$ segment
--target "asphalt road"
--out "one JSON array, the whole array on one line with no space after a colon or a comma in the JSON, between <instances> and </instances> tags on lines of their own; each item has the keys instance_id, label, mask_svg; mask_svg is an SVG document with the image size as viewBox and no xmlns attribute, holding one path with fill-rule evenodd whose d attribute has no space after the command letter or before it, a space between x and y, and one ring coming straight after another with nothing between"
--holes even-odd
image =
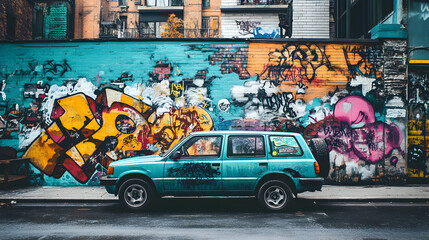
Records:
<instances>
[{"instance_id":1,"label":"asphalt road","mask_svg":"<svg viewBox=\"0 0 429 240\"><path fill-rule=\"evenodd\" d=\"M162 199L147 212L128 212L115 203L18 203L11 207L0 207L0 239L369 239L429 239L429 202L321 202L303 201L296 203L290 211L276 213L266 212L261 210L254 199Z\"/></svg>"}]
</instances>

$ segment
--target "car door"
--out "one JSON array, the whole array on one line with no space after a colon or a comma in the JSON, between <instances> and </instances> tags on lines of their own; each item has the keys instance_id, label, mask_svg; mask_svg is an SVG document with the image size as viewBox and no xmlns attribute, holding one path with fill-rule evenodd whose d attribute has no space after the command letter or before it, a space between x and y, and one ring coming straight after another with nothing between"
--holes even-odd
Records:
<instances>
[{"instance_id":1,"label":"car door","mask_svg":"<svg viewBox=\"0 0 429 240\"><path fill-rule=\"evenodd\" d=\"M227 140L227 147L226 156L224 156L222 168L222 183L224 191L241 193L245 194L253 191L257 180L268 170L268 161L266 153L266 141L263 135L230 135Z\"/></svg>"},{"instance_id":2,"label":"car door","mask_svg":"<svg viewBox=\"0 0 429 240\"><path fill-rule=\"evenodd\" d=\"M164 189L166 193L171 193L196 194L194 195L211 194L220 191L222 186L221 179L221 165L222 161L221 157L222 143L223 136L219 135L206 135L202 136L196 136L192 137L181 145L178 149L179 155L178 159L172 159L171 155L166 161L164 169Z\"/></svg>"}]
</instances>

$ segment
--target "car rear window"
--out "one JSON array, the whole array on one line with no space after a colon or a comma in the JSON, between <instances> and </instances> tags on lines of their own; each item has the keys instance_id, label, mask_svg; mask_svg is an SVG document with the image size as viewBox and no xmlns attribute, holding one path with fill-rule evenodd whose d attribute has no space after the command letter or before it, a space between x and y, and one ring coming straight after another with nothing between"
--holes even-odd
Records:
<instances>
[{"instance_id":1,"label":"car rear window","mask_svg":"<svg viewBox=\"0 0 429 240\"><path fill-rule=\"evenodd\" d=\"M228 139L228 157L261 157L265 156L265 150L264 137L262 136L230 136Z\"/></svg>"},{"instance_id":2,"label":"car rear window","mask_svg":"<svg viewBox=\"0 0 429 240\"><path fill-rule=\"evenodd\" d=\"M302 150L300 146L294 137L290 136L270 136L271 154L274 157L296 156L300 156L303 154Z\"/></svg>"}]
</instances>

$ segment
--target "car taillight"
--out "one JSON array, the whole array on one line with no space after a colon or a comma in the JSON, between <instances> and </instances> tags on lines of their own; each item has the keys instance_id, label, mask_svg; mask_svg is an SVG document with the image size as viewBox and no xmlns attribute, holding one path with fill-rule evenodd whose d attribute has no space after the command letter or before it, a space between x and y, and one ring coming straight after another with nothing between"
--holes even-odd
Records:
<instances>
[{"instance_id":1,"label":"car taillight","mask_svg":"<svg viewBox=\"0 0 429 240\"><path fill-rule=\"evenodd\" d=\"M114 168L109 166L107 171L107 175L112 175L114 172Z\"/></svg>"},{"instance_id":2,"label":"car taillight","mask_svg":"<svg viewBox=\"0 0 429 240\"><path fill-rule=\"evenodd\" d=\"M316 161L315 163L314 161L314 165L315 173L318 174L320 173L320 168L318 162Z\"/></svg>"}]
</instances>

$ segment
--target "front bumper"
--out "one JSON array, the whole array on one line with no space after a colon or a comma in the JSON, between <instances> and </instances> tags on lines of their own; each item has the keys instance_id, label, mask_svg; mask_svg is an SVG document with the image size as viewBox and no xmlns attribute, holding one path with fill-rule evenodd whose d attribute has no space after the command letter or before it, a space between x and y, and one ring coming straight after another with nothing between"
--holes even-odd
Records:
<instances>
[{"instance_id":1,"label":"front bumper","mask_svg":"<svg viewBox=\"0 0 429 240\"><path fill-rule=\"evenodd\" d=\"M104 176L100 177L100 184L104 186L105 186L106 191L111 194L117 194L116 189L116 184L118 180L118 178L110 178L107 176Z\"/></svg>"},{"instance_id":2,"label":"front bumper","mask_svg":"<svg viewBox=\"0 0 429 240\"><path fill-rule=\"evenodd\" d=\"M111 178L107 176L103 176L99 178L100 182L100 184L104 186L108 186L115 185L118 179L119 178Z\"/></svg>"},{"instance_id":3,"label":"front bumper","mask_svg":"<svg viewBox=\"0 0 429 240\"><path fill-rule=\"evenodd\" d=\"M321 190L322 186L324 182L324 178L320 177L316 177L314 178L300 178L299 181L300 185L304 188L305 188L305 191L312 191Z\"/></svg>"}]
</instances>

